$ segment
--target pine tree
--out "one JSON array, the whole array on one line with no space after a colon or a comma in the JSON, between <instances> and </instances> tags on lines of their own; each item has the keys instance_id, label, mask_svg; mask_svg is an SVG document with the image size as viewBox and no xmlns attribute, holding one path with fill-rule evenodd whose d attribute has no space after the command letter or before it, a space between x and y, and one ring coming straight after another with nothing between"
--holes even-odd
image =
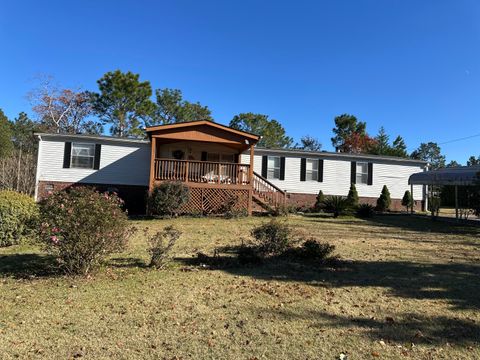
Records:
<instances>
[{"instance_id":1,"label":"pine tree","mask_svg":"<svg viewBox=\"0 0 480 360\"><path fill-rule=\"evenodd\" d=\"M410 207L412 209L414 204L412 196L409 190L406 190L404 195L402 199L402 205L406 207L407 213Z\"/></svg>"},{"instance_id":2,"label":"pine tree","mask_svg":"<svg viewBox=\"0 0 480 360\"><path fill-rule=\"evenodd\" d=\"M356 189L356 187L354 183L351 183L350 189L348 194L347 196L347 200L350 208L355 208L358 206L359 200L358 193Z\"/></svg>"},{"instance_id":3,"label":"pine tree","mask_svg":"<svg viewBox=\"0 0 480 360\"><path fill-rule=\"evenodd\" d=\"M380 196L377 200L377 210L380 211L386 211L390 208L391 202L390 192L389 191L386 185L384 185Z\"/></svg>"},{"instance_id":4,"label":"pine tree","mask_svg":"<svg viewBox=\"0 0 480 360\"><path fill-rule=\"evenodd\" d=\"M0 108L0 158L8 156L13 149L12 136L9 120Z\"/></svg>"},{"instance_id":5,"label":"pine tree","mask_svg":"<svg viewBox=\"0 0 480 360\"><path fill-rule=\"evenodd\" d=\"M399 135L393 142L392 149L392 155L395 156L406 158L408 158L407 147L407 146L403 138Z\"/></svg>"},{"instance_id":6,"label":"pine tree","mask_svg":"<svg viewBox=\"0 0 480 360\"><path fill-rule=\"evenodd\" d=\"M320 190L316 198L316 201L314 207L315 211L319 212L319 211L323 210L325 197L322 191L323 190Z\"/></svg>"}]
</instances>

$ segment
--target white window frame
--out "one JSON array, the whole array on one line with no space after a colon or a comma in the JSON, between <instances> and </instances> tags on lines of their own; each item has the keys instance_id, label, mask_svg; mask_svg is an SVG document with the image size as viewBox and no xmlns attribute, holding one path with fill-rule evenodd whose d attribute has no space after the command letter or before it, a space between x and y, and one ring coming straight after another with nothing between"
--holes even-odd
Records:
<instances>
[{"instance_id":1,"label":"white window frame","mask_svg":"<svg viewBox=\"0 0 480 360\"><path fill-rule=\"evenodd\" d=\"M305 168L305 180L308 181L318 181L319 172L319 168L318 163L319 165L319 159L308 158L306 159ZM312 169L308 170L308 162L312 163ZM313 164L316 164L316 168L315 170Z\"/></svg>"},{"instance_id":2,"label":"white window frame","mask_svg":"<svg viewBox=\"0 0 480 360\"><path fill-rule=\"evenodd\" d=\"M363 184L368 185L369 167L368 162L357 162L356 165L356 176L355 181L356 179L356 184ZM362 170L363 166L365 171L366 172L360 171L358 169Z\"/></svg>"},{"instance_id":3,"label":"white window frame","mask_svg":"<svg viewBox=\"0 0 480 360\"><path fill-rule=\"evenodd\" d=\"M280 179L281 165L281 160L280 156L267 156L267 179ZM269 167L270 162L270 159L278 159L278 166ZM275 160L273 160L273 163L275 163ZM278 173L278 176L275 174Z\"/></svg>"},{"instance_id":4,"label":"white window frame","mask_svg":"<svg viewBox=\"0 0 480 360\"><path fill-rule=\"evenodd\" d=\"M83 169L94 169L95 163L95 144L91 143L72 142L70 158L70 168ZM74 161L73 159L77 157L87 158L91 159L91 167L79 166L75 166ZM74 148L77 147L88 147L92 149L92 154L90 155L74 155Z\"/></svg>"}]
</instances>

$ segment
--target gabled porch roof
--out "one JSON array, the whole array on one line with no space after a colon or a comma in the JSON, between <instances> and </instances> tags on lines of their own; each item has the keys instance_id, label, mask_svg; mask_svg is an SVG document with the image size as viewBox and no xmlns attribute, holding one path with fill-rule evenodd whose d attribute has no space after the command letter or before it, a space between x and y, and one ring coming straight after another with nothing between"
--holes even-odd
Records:
<instances>
[{"instance_id":1,"label":"gabled porch roof","mask_svg":"<svg viewBox=\"0 0 480 360\"><path fill-rule=\"evenodd\" d=\"M146 131L149 137L159 139L163 142L188 141L210 142L219 143L242 150L244 150L257 143L260 138L259 136L210 121L204 120L147 127Z\"/></svg>"}]
</instances>

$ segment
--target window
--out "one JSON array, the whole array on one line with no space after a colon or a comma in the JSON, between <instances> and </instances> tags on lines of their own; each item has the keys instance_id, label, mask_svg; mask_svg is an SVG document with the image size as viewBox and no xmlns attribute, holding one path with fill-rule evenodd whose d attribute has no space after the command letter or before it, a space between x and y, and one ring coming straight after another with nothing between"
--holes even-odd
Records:
<instances>
[{"instance_id":1,"label":"window","mask_svg":"<svg viewBox=\"0 0 480 360\"><path fill-rule=\"evenodd\" d=\"M305 176L307 181L318 181L318 160L314 159L307 159L306 162L306 172Z\"/></svg>"},{"instance_id":2,"label":"window","mask_svg":"<svg viewBox=\"0 0 480 360\"><path fill-rule=\"evenodd\" d=\"M368 182L368 163L364 162L357 162L356 167L356 183L359 184L367 184Z\"/></svg>"},{"instance_id":3,"label":"window","mask_svg":"<svg viewBox=\"0 0 480 360\"><path fill-rule=\"evenodd\" d=\"M208 153L207 156L207 161L212 162L219 162L220 160L220 155L217 153Z\"/></svg>"},{"instance_id":4,"label":"window","mask_svg":"<svg viewBox=\"0 0 480 360\"><path fill-rule=\"evenodd\" d=\"M94 167L95 148L95 144L83 143L72 143L71 156L71 163L70 168L78 168L93 169Z\"/></svg>"},{"instance_id":5,"label":"window","mask_svg":"<svg viewBox=\"0 0 480 360\"><path fill-rule=\"evenodd\" d=\"M280 157L276 156L268 156L267 169L267 178L270 179L280 179Z\"/></svg>"},{"instance_id":6,"label":"window","mask_svg":"<svg viewBox=\"0 0 480 360\"><path fill-rule=\"evenodd\" d=\"M235 159L234 154L226 154L212 153L208 153L207 156L207 161L211 162L215 162L234 163L235 161Z\"/></svg>"}]
</instances>

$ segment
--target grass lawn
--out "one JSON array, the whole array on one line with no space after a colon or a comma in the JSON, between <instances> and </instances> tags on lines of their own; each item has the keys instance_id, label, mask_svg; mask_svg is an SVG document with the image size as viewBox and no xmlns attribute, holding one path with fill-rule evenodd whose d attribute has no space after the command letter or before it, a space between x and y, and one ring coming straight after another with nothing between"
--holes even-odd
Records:
<instances>
[{"instance_id":1,"label":"grass lawn","mask_svg":"<svg viewBox=\"0 0 480 360\"><path fill-rule=\"evenodd\" d=\"M346 218L332 219L312 216L308 217L292 216L287 219L298 236L311 236L333 243L342 260L338 268L320 268L279 261L261 266L227 266L220 269L208 269L189 265L191 257L199 251L211 255L216 247L239 244L253 226L265 222L265 218L222 219L182 218L171 220L132 220L140 230L148 226L151 232L172 223L183 230L183 236L174 249L175 262L166 270L158 271L146 267L148 256L142 230L132 239L127 251L114 255L100 272L92 278L68 278L48 272L50 261L37 247L24 245L0 249L0 358L165 359L337 359L341 353L347 353L349 359L395 358L436 359L480 359L480 227L461 227L420 218L393 215L378 217L368 221Z\"/></svg>"}]
</instances>

